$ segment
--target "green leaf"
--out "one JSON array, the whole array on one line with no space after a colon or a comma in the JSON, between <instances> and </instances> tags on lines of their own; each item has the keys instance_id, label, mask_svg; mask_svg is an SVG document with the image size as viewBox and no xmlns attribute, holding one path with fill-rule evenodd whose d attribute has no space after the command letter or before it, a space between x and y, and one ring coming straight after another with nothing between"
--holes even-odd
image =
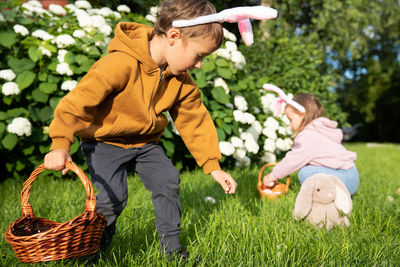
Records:
<instances>
[{"instance_id":1,"label":"green leaf","mask_svg":"<svg viewBox=\"0 0 400 267\"><path fill-rule=\"evenodd\" d=\"M27 147L22 150L24 155L31 155L33 153L35 146L33 145L28 147Z\"/></svg>"},{"instance_id":2,"label":"green leaf","mask_svg":"<svg viewBox=\"0 0 400 267\"><path fill-rule=\"evenodd\" d=\"M229 96L227 95L222 87L214 87L211 91L211 93L214 99L220 103L225 104L229 103Z\"/></svg>"},{"instance_id":3,"label":"green leaf","mask_svg":"<svg viewBox=\"0 0 400 267\"><path fill-rule=\"evenodd\" d=\"M92 56L97 57L101 55L101 54L97 48L95 47L91 47L88 52L89 55Z\"/></svg>"},{"instance_id":4,"label":"green leaf","mask_svg":"<svg viewBox=\"0 0 400 267\"><path fill-rule=\"evenodd\" d=\"M166 127L164 130L163 136L166 138L173 138L173 135L169 128L170 127Z\"/></svg>"},{"instance_id":5,"label":"green leaf","mask_svg":"<svg viewBox=\"0 0 400 267\"><path fill-rule=\"evenodd\" d=\"M6 129L6 124L2 122L0 122L0 138L1 138Z\"/></svg>"},{"instance_id":6,"label":"green leaf","mask_svg":"<svg viewBox=\"0 0 400 267\"><path fill-rule=\"evenodd\" d=\"M32 92L32 96L35 101L43 103L47 103L48 99L49 96L38 89L34 89Z\"/></svg>"},{"instance_id":7,"label":"green leaf","mask_svg":"<svg viewBox=\"0 0 400 267\"><path fill-rule=\"evenodd\" d=\"M5 120L9 118L10 117L6 112L0 111L0 120Z\"/></svg>"},{"instance_id":8,"label":"green leaf","mask_svg":"<svg viewBox=\"0 0 400 267\"><path fill-rule=\"evenodd\" d=\"M55 110L58 104L61 99L61 97L52 97L49 102L50 102L50 106L51 106L53 110Z\"/></svg>"},{"instance_id":9,"label":"green leaf","mask_svg":"<svg viewBox=\"0 0 400 267\"><path fill-rule=\"evenodd\" d=\"M73 64L75 61L75 55L71 52L67 52L64 58L64 61L69 64Z\"/></svg>"},{"instance_id":10,"label":"green leaf","mask_svg":"<svg viewBox=\"0 0 400 267\"><path fill-rule=\"evenodd\" d=\"M24 108L13 108L15 109L10 109L7 111L7 115L8 114L12 117L23 117L29 115L29 111Z\"/></svg>"},{"instance_id":11,"label":"green leaf","mask_svg":"<svg viewBox=\"0 0 400 267\"><path fill-rule=\"evenodd\" d=\"M39 86L39 90L43 92L44 93L49 94L54 93L57 89L57 84L49 83L41 83Z\"/></svg>"},{"instance_id":12,"label":"green leaf","mask_svg":"<svg viewBox=\"0 0 400 267\"><path fill-rule=\"evenodd\" d=\"M50 148L50 144L48 145L40 145L39 148L40 153L44 154L48 152Z\"/></svg>"},{"instance_id":13,"label":"green leaf","mask_svg":"<svg viewBox=\"0 0 400 267\"><path fill-rule=\"evenodd\" d=\"M12 68L11 69L18 73L22 72L26 70L31 70L35 67L35 63L31 60L26 58L19 59L12 57L10 57L8 61L8 65Z\"/></svg>"},{"instance_id":14,"label":"green leaf","mask_svg":"<svg viewBox=\"0 0 400 267\"><path fill-rule=\"evenodd\" d=\"M4 32L0 32L0 44L8 48L11 48L17 41L17 34L15 32L11 32L11 31L6 32L2 31Z\"/></svg>"},{"instance_id":15,"label":"green leaf","mask_svg":"<svg viewBox=\"0 0 400 267\"><path fill-rule=\"evenodd\" d=\"M221 141L226 139L226 136L224 130L220 129L221 128L216 128L219 141L220 139Z\"/></svg>"},{"instance_id":16,"label":"green leaf","mask_svg":"<svg viewBox=\"0 0 400 267\"><path fill-rule=\"evenodd\" d=\"M42 54L42 53L39 49L39 48L35 46L31 46L28 50L28 54L30 59L34 62L37 62L40 58L41 60Z\"/></svg>"},{"instance_id":17,"label":"green leaf","mask_svg":"<svg viewBox=\"0 0 400 267\"><path fill-rule=\"evenodd\" d=\"M4 148L6 148L8 150L12 150L15 146L17 144L18 138L15 134L12 134L10 133L6 135L1 142Z\"/></svg>"},{"instance_id":18,"label":"green leaf","mask_svg":"<svg viewBox=\"0 0 400 267\"><path fill-rule=\"evenodd\" d=\"M229 63L226 59L222 58L218 58L215 62L217 66L222 67L229 67Z\"/></svg>"},{"instance_id":19,"label":"green leaf","mask_svg":"<svg viewBox=\"0 0 400 267\"><path fill-rule=\"evenodd\" d=\"M38 75L39 82L40 81L46 81L47 79L47 75L49 75L45 72L40 72Z\"/></svg>"},{"instance_id":20,"label":"green leaf","mask_svg":"<svg viewBox=\"0 0 400 267\"><path fill-rule=\"evenodd\" d=\"M53 109L50 107L47 106L45 107L44 108L40 110L39 115L40 119L44 122L45 122L51 119L53 115Z\"/></svg>"},{"instance_id":21,"label":"green leaf","mask_svg":"<svg viewBox=\"0 0 400 267\"><path fill-rule=\"evenodd\" d=\"M214 62L210 61L208 61L203 64L201 69L205 72L205 73L210 72L214 70L216 66L215 66Z\"/></svg>"},{"instance_id":22,"label":"green leaf","mask_svg":"<svg viewBox=\"0 0 400 267\"><path fill-rule=\"evenodd\" d=\"M218 75L225 79L232 79L232 71L228 68L217 68L217 71Z\"/></svg>"},{"instance_id":23,"label":"green leaf","mask_svg":"<svg viewBox=\"0 0 400 267\"><path fill-rule=\"evenodd\" d=\"M79 149L80 147L80 143L75 140L75 141L70 147L70 155L72 155L76 153Z\"/></svg>"},{"instance_id":24,"label":"green leaf","mask_svg":"<svg viewBox=\"0 0 400 267\"><path fill-rule=\"evenodd\" d=\"M20 90L22 90L30 86L34 80L36 76L36 75L34 72L30 71L25 71L21 73L20 73L17 78L16 81Z\"/></svg>"},{"instance_id":25,"label":"green leaf","mask_svg":"<svg viewBox=\"0 0 400 267\"><path fill-rule=\"evenodd\" d=\"M81 65L87 60L89 59L87 56L79 54L79 55L76 56L75 59L78 64Z\"/></svg>"},{"instance_id":26,"label":"green leaf","mask_svg":"<svg viewBox=\"0 0 400 267\"><path fill-rule=\"evenodd\" d=\"M20 171L25 168L26 165L21 160L17 160L16 165L16 170L19 171Z\"/></svg>"},{"instance_id":27,"label":"green leaf","mask_svg":"<svg viewBox=\"0 0 400 267\"><path fill-rule=\"evenodd\" d=\"M87 72L92 66L95 62L95 60L89 59L85 61L84 62L80 68L82 71L83 72Z\"/></svg>"},{"instance_id":28,"label":"green leaf","mask_svg":"<svg viewBox=\"0 0 400 267\"><path fill-rule=\"evenodd\" d=\"M169 153L169 155L173 155L175 150L175 147L173 142L163 139L161 139L163 147L164 147L168 156Z\"/></svg>"}]
</instances>

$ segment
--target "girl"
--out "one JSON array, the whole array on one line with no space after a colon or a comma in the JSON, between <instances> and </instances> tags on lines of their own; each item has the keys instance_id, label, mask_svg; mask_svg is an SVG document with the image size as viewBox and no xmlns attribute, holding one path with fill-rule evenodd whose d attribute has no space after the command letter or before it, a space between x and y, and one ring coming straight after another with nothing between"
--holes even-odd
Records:
<instances>
[{"instance_id":1,"label":"girl","mask_svg":"<svg viewBox=\"0 0 400 267\"><path fill-rule=\"evenodd\" d=\"M347 150L341 144L343 136L342 131L337 128L337 122L331 120L323 116L324 110L320 103L314 95L302 93L293 98L294 102L304 107L305 112L299 112L297 104L295 108L289 101L285 108L285 113L290 121L290 125L293 131L294 143L292 148L278 164L273 168L272 172L263 177L263 182L268 187L273 187L278 179L280 179L298 170L299 170L298 177L301 184L309 177L317 173L323 173L335 175L345 184L351 195L355 193L359 185L359 174L355 165L356 153Z\"/></svg>"}]
</instances>

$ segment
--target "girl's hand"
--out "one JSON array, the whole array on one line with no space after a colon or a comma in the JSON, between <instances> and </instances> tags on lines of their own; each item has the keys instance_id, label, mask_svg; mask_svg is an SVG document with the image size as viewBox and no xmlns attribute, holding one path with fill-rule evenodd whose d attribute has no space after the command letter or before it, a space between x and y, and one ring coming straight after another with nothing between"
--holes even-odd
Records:
<instances>
[{"instance_id":1,"label":"girl's hand","mask_svg":"<svg viewBox=\"0 0 400 267\"><path fill-rule=\"evenodd\" d=\"M62 175L64 175L68 172L68 168L65 167L65 163L68 159L68 161L72 161L72 159L68 151L64 149L54 149L45 155L44 162L46 169L58 171L62 171Z\"/></svg>"},{"instance_id":2,"label":"girl's hand","mask_svg":"<svg viewBox=\"0 0 400 267\"><path fill-rule=\"evenodd\" d=\"M221 170L216 170L212 172L211 173L212 178L213 177L215 181L219 183L224 190L226 194L234 194L236 190L237 186L237 184L235 180L231 177L231 175Z\"/></svg>"},{"instance_id":3,"label":"girl's hand","mask_svg":"<svg viewBox=\"0 0 400 267\"><path fill-rule=\"evenodd\" d=\"M265 187L270 188L274 187L276 184L277 183L275 179L274 181L270 176L270 174L268 174L264 176L263 179L263 185L264 183Z\"/></svg>"}]
</instances>

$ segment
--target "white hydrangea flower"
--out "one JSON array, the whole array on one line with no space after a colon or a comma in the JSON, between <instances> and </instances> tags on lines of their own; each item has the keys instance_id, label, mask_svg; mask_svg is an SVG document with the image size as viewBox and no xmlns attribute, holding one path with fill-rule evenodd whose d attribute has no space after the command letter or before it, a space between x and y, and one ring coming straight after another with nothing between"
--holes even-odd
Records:
<instances>
[{"instance_id":1,"label":"white hydrangea flower","mask_svg":"<svg viewBox=\"0 0 400 267\"><path fill-rule=\"evenodd\" d=\"M64 34L57 36L54 41L57 45L58 48L63 48L67 47L76 43L74 38L68 34Z\"/></svg>"},{"instance_id":2,"label":"white hydrangea flower","mask_svg":"<svg viewBox=\"0 0 400 267\"><path fill-rule=\"evenodd\" d=\"M50 12L61 16L66 15L66 11L61 5L55 4L50 4L49 6L49 10Z\"/></svg>"},{"instance_id":3,"label":"white hydrangea flower","mask_svg":"<svg viewBox=\"0 0 400 267\"><path fill-rule=\"evenodd\" d=\"M244 146L243 140L241 138L234 136L231 139L231 141L232 145L236 148L243 148Z\"/></svg>"},{"instance_id":4,"label":"white hydrangea flower","mask_svg":"<svg viewBox=\"0 0 400 267\"><path fill-rule=\"evenodd\" d=\"M73 90L77 85L79 83L75 80L67 80L69 81L64 81L61 86L61 89L65 91L69 91Z\"/></svg>"},{"instance_id":5,"label":"white hydrangea flower","mask_svg":"<svg viewBox=\"0 0 400 267\"><path fill-rule=\"evenodd\" d=\"M104 25L106 25L106 21L103 16L99 15L95 15L90 17L91 25L92 26L98 28L99 28Z\"/></svg>"},{"instance_id":6,"label":"white hydrangea flower","mask_svg":"<svg viewBox=\"0 0 400 267\"><path fill-rule=\"evenodd\" d=\"M255 140L258 140L259 136L260 135L262 131L262 127L260 123L256 119L255 121L251 123L251 126L244 132L247 132L251 134Z\"/></svg>"},{"instance_id":7,"label":"white hydrangea flower","mask_svg":"<svg viewBox=\"0 0 400 267\"><path fill-rule=\"evenodd\" d=\"M43 14L47 14L47 15L51 16L51 15L47 10L43 9L42 5L40 2L36 1L29 1L27 2L22 4L23 9L23 13L29 16L33 16L35 13L42 17L43 17Z\"/></svg>"},{"instance_id":8,"label":"white hydrangea flower","mask_svg":"<svg viewBox=\"0 0 400 267\"><path fill-rule=\"evenodd\" d=\"M276 155L273 153L269 152L265 152L263 156L261 157L261 161L268 163L276 162Z\"/></svg>"},{"instance_id":9,"label":"white hydrangea flower","mask_svg":"<svg viewBox=\"0 0 400 267\"><path fill-rule=\"evenodd\" d=\"M108 36L112 33L112 29L111 26L110 26L106 24L103 25L99 27L100 32L107 36Z\"/></svg>"},{"instance_id":10,"label":"white hydrangea flower","mask_svg":"<svg viewBox=\"0 0 400 267\"><path fill-rule=\"evenodd\" d=\"M219 146L222 154L228 156L232 155L235 151L235 149L233 145L230 142L222 141L220 143L219 141Z\"/></svg>"},{"instance_id":11,"label":"white hydrangea flower","mask_svg":"<svg viewBox=\"0 0 400 267\"><path fill-rule=\"evenodd\" d=\"M123 12L130 13L131 11L131 9L126 5L119 5L118 7L117 5L117 9L119 12Z\"/></svg>"},{"instance_id":12,"label":"white hydrangea flower","mask_svg":"<svg viewBox=\"0 0 400 267\"><path fill-rule=\"evenodd\" d=\"M145 19L151 22L156 23L157 19L156 17L150 14L147 14L145 17Z\"/></svg>"},{"instance_id":13,"label":"white hydrangea flower","mask_svg":"<svg viewBox=\"0 0 400 267\"><path fill-rule=\"evenodd\" d=\"M28 29L24 26L19 24L15 24L13 27L13 28L15 32L15 33L22 34L20 35L25 36L29 34L29 33Z\"/></svg>"},{"instance_id":14,"label":"white hydrangea flower","mask_svg":"<svg viewBox=\"0 0 400 267\"><path fill-rule=\"evenodd\" d=\"M86 29L87 27L92 28L92 26L91 17L85 11L81 10L80 10L75 13L75 14L77 18L79 25L81 28L85 28Z\"/></svg>"},{"instance_id":15,"label":"white hydrangea flower","mask_svg":"<svg viewBox=\"0 0 400 267\"><path fill-rule=\"evenodd\" d=\"M231 51L232 56L231 57L232 62L234 62L237 69L242 69L246 62L245 58L241 52L237 50L238 51Z\"/></svg>"},{"instance_id":16,"label":"white hydrangea flower","mask_svg":"<svg viewBox=\"0 0 400 267\"><path fill-rule=\"evenodd\" d=\"M233 113L235 121L245 124L249 124L253 123L256 119L255 118L251 113L243 112L239 110L234 110Z\"/></svg>"},{"instance_id":17,"label":"white hydrangea flower","mask_svg":"<svg viewBox=\"0 0 400 267\"><path fill-rule=\"evenodd\" d=\"M270 139L275 140L279 137L278 136L275 129L269 128L264 128L262 131L262 133Z\"/></svg>"},{"instance_id":18,"label":"white hydrangea flower","mask_svg":"<svg viewBox=\"0 0 400 267\"><path fill-rule=\"evenodd\" d=\"M243 132L242 134L241 132L240 138L244 140L244 145L247 151L251 153L256 154L259 150L259 146L251 133L247 132Z\"/></svg>"},{"instance_id":19,"label":"white hydrangea flower","mask_svg":"<svg viewBox=\"0 0 400 267\"><path fill-rule=\"evenodd\" d=\"M226 41L225 44L227 50L232 53L233 51L237 51L237 46L235 42L230 41Z\"/></svg>"},{"instance_id":20,"label":"white hydrangea flower","mask_svg":"<svg viewBox=\"0 0 400 267\"><path fill-rule=\"evenodd\" d=\"M45 41L54 39L54 36L43 30L39 29L40 30L35 30L32 34L32 36L43 40Z\"/></svg>"},{"instance_id":21,"label":"white hydrangea flower","mask_svg":"<svg viewBox=\"0 0 400 267\"><path fill-rule=\"evenodd\" d=\"M2 87L2 91L3 95L9 96L10 95L18 95L20 92L18 85L14 82L5 82Z\"/></svg>"},{"instance_id":22,"label":"white hydrangea flower","mask_svg":"<svg viewBox=\"0 0 400 267\"><path fill-rule=\"evenodd\" d=\"M79 8L73 4L68 4L63 7L69 10L73 12L71 13L75 13L75 11L79 10Z\"/></svg>"},{"instance_id":23,"label":"white hydrangea flower","mask_svg":"<svg viewBox=\"0 0 400 267\"><path fill-rule=\"evenodd\" d=\"M266 128L270 128L276 130L279 128L279 123L276 119L272 117L268 117L266 121L264 123L264 127Z\"/></svg>"},{"instance_id":24,"label":"white hydrangea flower","mask_svg":"<svg viewBox=\"0 0 400 267\"><path fill-rule=\"evenodd\" d=\"M107 7L103 7L99 10L98 10L97 14L103 16L103 17L107 17L113 15L113 11L109 8Z\"/></svg>"},{"instance_id":25,"label":"white hydrangea flower","mask_svg":"<svg viewBox=\"0 0 400 267\"><path fill-rule=\"evenodd\" d=\"M4 16L0 13L0 22L4 22L5 20Z\"/></svg>"},{"instance_id":26,"label":"white hydrangea flower","mask_svg":"<svg viewBox=\"0 0 400 267\"><path fill-rule=\"evenodd\" d=\"M253 108L253 112L257 114L258 114L262 111L257 107L255 106L251 107Z\"/></svg>"},{"instance_id":27,"label":"white hydrangea flower","mask_svg":"<svg viewBox=\"0 0 400 267\"><path fill-rule=\"evenodd\" d=\"M65 57L65 56L68 52L68 51L64 49L60 49L59 51L58 49L58 53L57 58L59 62L60 63L64 63Z\"/></svg>"},{"instance_id":28,"label":"white hydrangea flower","mask_svg":"<svg viewBox=\"0 0 400 267\"><path fill-rule=\"evenodd\" d=\"M21 136L25 135L26 136L30 136L31 134L31 127L32 127L30 122L28 119L21 117L17 117L19 118L14 118L11 123L7 126L7 131L16 135Z\"/></svg>"},{"instance_id":29,"label":"white hydrangea flower","mask_svg":"<svg viewBox=\"0 0 400 267\"><path fill-rule=\"evenodd\" d=\"M282 115L282 120L285 125L290 126L290 121L286 115L284 115L283 117Z\"/></svg>"},{"instance_id":30,"label":"white hydrangea flower","mask_svg":"<svg viewBox=\"0 0 400 267\"><path fill-rule=\"evenodd\" d=\"M29 5L36 7L41 8L43 7L41 3L39 1L33 0L31 0L27 2Z\"/></svg>"},{"instance_id":31,"label":"white hydrangea flower","mask_svg":"<svg viewBox=\"0 0 400 267\"><path fill-rule=\"evenodd\" d=\"M155 17L157 17L157 15L159 11L159 6L154 6L150 8L150 14Z\"/></svg>"},{"instance_id":32,"label":"white hydrangea flower","mask_svg":"<svg viewBox=\"0 0 400 267\"><path fill-rule=\"evenodd\" d=\"M214 80L214 86L216 87L220 86L223 87L226 94L229 94L230 90L224 79L220 77L219 77Z\"/></svg>"},{"instance_id":33,"label":"white hydrangea flower","mask_svg":"<svg viewBox=\"0 0 400 267\"><path fill-rule=\"evenodd\" d=\"M228 60L231 60L231 55L229 51L227 49L223 48L220 48L216 50L213 54L215 53L218 56L224 58Z\"/></svg>"},{"instance_id":34,"label":"white hydrangea flower","mask_svg":"<svg viewBox=\"0 0 400 267\"><path fill-rule=\"evenodd\" d=\"M246 156L246 152L247 154L245 147L244 149L244 145L243 148L239 148L235 150L233 157L237 160L240 160L245 158Z\"/></svg>"},{"instance_id":35,"label":"white hydrangea flower","mask_svg":"<svg viewBox=\"0 0 400 267\"><path fill-rule=\"evenodd\" d=\"M3 80L11 81L15 79L16 75L11 69L2 69L4 70L0 70L0 78L5 79Z\"/></svg>"},{"instance_id":36,"label":"white hydrangea flower","mask_svg":"<svg viewBox=\"0 0 400 267\"><path fill-rule=\"evenodd\" d=\"M73 74L73 73L68 64L66 63L61 63L56 66L56 72L62 75L72 76Z\"/></svg>"},{"instance_id":37,"label":"white hydrangea flower","mask_svg":"<svg viewBox=\"0 0 400 267\"><path fill-rule=\"evenodd\" d=\"M263 147L265 151L270 152L274 152L276 149L275 140L270 139L266 139L264 143L264 146Z\"/></svg>"},{"instance_id":38,"label":"white hydrangea flower","mask_svg":"<svg viewBox=\"0 0 400 267\"><path fill-rule=\"evenodd\" d=\"M120 13L116 11L114 11L113 14L114 15L116 19L121 19L122 17Z\"/></svg>"},{"instance_id":39,"label":"white hydrangea flower","mask_svg":"<svg viewBox=\"0 0 400 267\"><path fill-rule=\"evenodd\" d=\"M293 143L293 141L289 138L281 139L283 138L278 138L276 141L276 146L279 150L283 151L287 151L290 150L291 147Z\"/></svg>"},{"instance_id":40,"label":"white hydrangea flower","mask_svg":"<svg viewBox=\"0 0 400 267\"><path fill-rule=\"evenodd\" d=\"M235 35L227 30L228 29L223 28L224 37L229 40L235 42L237 41L237 39Z\"/></svg>"},{"instance_id":41,"label":"white hydrangea flower","mask_svg":"<svg viewBox=\"0 0 400 267\"><path fill-rule=\"evenodd\" d=\"M234 103L237 109L241 111L247 111L248 107L247 101L246 100L243 96L239 95L236 95L234 98Z\"/></svg>"},{"instance_id":42,"label":"white hydrangea flower","mask_svg":"<svg viewBox=\"0 0 400 267\"><path fill-rule=\"evenodd\" d=\"M86 36L86 35L85 31L78 29L79 30L75 30L73 33L73 37L77 38L81 38Z\"/></svg>"},{"instance_id":43,"label":"white hydrangea flower","mask_svg":"<svg viewBox=\"0 0 400 267\"><path fill-rule=\"evenodd\" d=\"M43 55L47 55L45 56L51 57L51 52L44 47L43 46L39 46L39 49Z\"/></svg>"},{"instance_id":44,"label":"white hydrangea flower","mask_svg":"<svg viewBox=\"0 0 400 267\"><path fill-rule=\"evenodd\" d=\"M268 93L262 96L261 97L261 101L263 108L264 113L273 112L275 108L276 98L274 94L273 94Z\"/></svg>"},{"instance_id":45,"label":"white hydrangea flower","mask_svg":"<svg viewBox=\"0 0 400 267\"><path fill-rule=\"evenodd\" d=\"M76 7L80 8L81 9L92 9L92 8L91 4L88 1L80 0L78 1L77 1L74 3Z\"/></svg>"}]
</instances>

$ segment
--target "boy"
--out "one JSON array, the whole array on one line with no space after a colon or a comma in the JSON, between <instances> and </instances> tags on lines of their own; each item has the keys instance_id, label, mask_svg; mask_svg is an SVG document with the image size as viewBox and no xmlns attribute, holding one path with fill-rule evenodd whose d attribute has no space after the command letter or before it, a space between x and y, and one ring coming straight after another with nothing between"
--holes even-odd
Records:
<instances>
[{"instance_id":1,"label":"boy","mask_svg":"<svg viewBox=\"0 0 400 267\"><path fill-rule=\"evenodd\" d=\"M97 198L97 210L107 218L107 226L100 245L104 249L111 243L115 230L116 220L126 205L127 201L127 163L133 163L135 170L147 189L151 191L156 218L156 225L163 253L169 255L178 254L186 258L187 252L183 251L179 241L181 213L179 195L179 174L157 142L169 122L162 112L168 111L188 148L205 173L210 174L223 188L227 194L233 194L237 187L235 180L227 173L221 170L218 161L221 157L216 130L211 118L201 100L200 92L186 71L201 67L203 57L209 55L221 45L223 38L222 26L218 23L213 23L177 29L171 26L174 20L191 18L215 13L215 7L206 0L168 0L160 4L159 17L154 28L134 23L121 23L117 25L114 38L108 46L108 54L96 62L74 90L63 98L56 109L49 133L52 140L51 150L45 157L45 165L47 169L60 170L65 174L67 170L64 166L65 160L71 160L69 149L76 135L80 137L82 151L86 157L92 181L98 190Z\"/></svg>"}]
</instances>

